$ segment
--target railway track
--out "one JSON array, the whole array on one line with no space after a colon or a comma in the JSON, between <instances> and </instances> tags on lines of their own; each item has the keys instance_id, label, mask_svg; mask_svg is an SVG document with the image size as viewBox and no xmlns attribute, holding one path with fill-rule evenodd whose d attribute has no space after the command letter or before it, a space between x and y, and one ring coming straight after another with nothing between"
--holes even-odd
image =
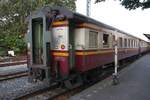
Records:
<instances>
[{"instance_id":1,"label":"railway track","mask_svg":"<svg viewBox=\"0 0 150 100\"><path fill-rule=\"evenodd\" d=\"M21 96L16 99L30 100L34 100L37 99L39 100L45 98L47 99L45 100L66 100L71 96L72 96L77 93L78 93L91 86L107 78L108 77L110 77L112 75L113 71L114 70L110 69L108 71L108 69L103 73L105 74L100 75L98 79L95 81L89 84L79 85L75 86L71 89L60 88L58 84L54 84L54 85L47 88L41 89L32 93ZM120 67L119 66L119 70L121 70L127 66L128 65L132 63L134 61L128 61L128 63L123 63L125 64Z\"/></svg>"},{"instance_id":2,"label":"railway track","mask_svg":"<svg viewBox=\"0 0 150 100\"><path fill-rule=\"evenodd\" d=\"M27 71L21 71L23 72L18 72L4 75L0 75L0 82L12 79L17 78L24 77L22 76L27 76L28 75Z\"/></svg>"},{"instance_id":3,"label":"railway track","mask_svg":"<svg viewBox=\"0 0 150 100\"><path fill-rule=\"evenodd\" d=\"M21 60L23 61L19 61L7 62L0 62L0 67L5 67L12 66L16 65L27 64L27 60Z\"/></svg>"},{"instance_id":4,"label":"railway track","mask_svg":"<svg viewBox=\"0 0 150 100\"><path fill-rule=\"evenodd\" d=\"M71 89L67 89L59 87L59 85L57 84L55 84L47 88L42 89L29 94L24 95L17 98L15 99L28 100L33 100L37 99L39 100L45 98L47 99L45 100L66 100L71 96L82 91L83 90L91 86L100 81L101 81L112 74L112 71L110 72L111 71L104 73L106 74L101 75L99 79L96 81L90 84L78 85L75 86Z\"/></svg>"}]
</instances>

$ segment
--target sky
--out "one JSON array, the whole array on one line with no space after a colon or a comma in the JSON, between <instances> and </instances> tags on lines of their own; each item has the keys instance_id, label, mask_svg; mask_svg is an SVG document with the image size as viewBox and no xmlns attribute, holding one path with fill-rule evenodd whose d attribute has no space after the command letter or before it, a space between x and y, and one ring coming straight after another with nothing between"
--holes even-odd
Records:
<instances>
[{"instance_id":1,"label":"sky","mask_svg":"<svg viewBox=\"0 0 150 100\"><path fill-rule=\"evenodd\" d=\"M94 1L96 0L91 0L91 8L90 17L104 23L112 26L118 29L122 30L135 36L141 38L145 40L147 40L147 39L143 34L143 33L147 33L150 34L150 9L148 9L142 10L141 8L135 9L137 10L132 10L130 11L126 9L122 6L120 4L119 0L106 0L106 2L103 2L95 4ZM86 15L86 0L77 0L76 2L77 12L82 14Z\"/></svg>"}]
</instances>

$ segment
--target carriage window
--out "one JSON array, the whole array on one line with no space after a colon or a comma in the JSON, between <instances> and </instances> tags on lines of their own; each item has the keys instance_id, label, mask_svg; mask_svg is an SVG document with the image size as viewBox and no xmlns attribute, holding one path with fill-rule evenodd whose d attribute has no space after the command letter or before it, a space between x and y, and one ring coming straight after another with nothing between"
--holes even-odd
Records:
<instances>
[{"instance_id":1,"label":"carriage window","mask_svg":"<svg viewBox=\"0 0 150 100\"><path fill-rule=\"evenodd\" d=\"M122 38L120 36L119 41L119 47L122 48L123 47L122 43L123 44Z\"/></svg>"},{"instance_id":2,"label":"carriage window","mask_svg":"<svg viewBox=\"0 0 150 100\"><path fill-rule=\"evenodd\" d=\"M133 40L134 47L133 45L134 48L135 46L135 40Z\"/></svg>"},{"instance_id":3,"label":"carriage window","mask_svg":"<svg viewBox=\"0 0 150 100\"><path fill-rule=\"evenodd\" d=\"M115 42L115 35L113 35L113 42Z\"/></svg>"},{"instance_id":4,"label":"carriage window","mask_svg":"<svg viewBox=\"0 0 150 100\"><path fill-rule=\"evenodd\" d=\"M107 34L103 34L103 47L108 47L109 45L109 35Z\"/></svg>"},{"instance_id":5,"label":"carriage window","mask_svg":"<svg viewBox=\"0 0 150 100\"><path fill-rule=\"evenodd\" d=\"M128 46L130 49L130 39L128 39Z\"/></svg>"},{"instance_id":6,"label":"carriage window","mask_svg":"<svg viewBox=\"0 0 150 100\"><path fill-rule=\"evenodd\" d=\"M137 47L137 41L135 39L135 47Z\"/></svg>"},{"instance_id":7,"label":"carriage window","mask_svg":"<svg viewBox=\"0 0 150 100\"><path fill-rule=\"evenodd\" d=\"M126 49L127 45L127 39L124 39L124 46Z\"/></svg>"},{"instance_id":8,"label":"carriage window","mask_svg":"<svg viewBox=\"0 0 150 100\"><path fill-rule=\"evenodd\" d=\"M134 47L134 40L132 40L133 42L133 46L131 47Z\"/></svg>"},{"instance_id":9,"label":"carriage window","mask_svg":"<svg viewBox=\"0 0 150 100\"><path fill-rule=\"evenodd\" d=\"M133 42L135 41L131 40L131 46L133 49L134 44L133 46Z\"/></svg>"},{"instance_id":10,"label":"carriage window","mask_svg":"<svg viewBox=\"0 0 150 100\"><path fill-rule=\"evenodd\" d=\"M130 46L132 49L132 40L130 40Z\"/></svg>"},{"instance_id":11,"label":"carriage window","mask_svg":"<svg viewBox=\"0 0 150 100\"><path fill-rule=\"evenodd\" d=\"M97 48L98 46L98 32L92 31L90 31L89 34L89 48Z\"/></svg>"}]
</instances>

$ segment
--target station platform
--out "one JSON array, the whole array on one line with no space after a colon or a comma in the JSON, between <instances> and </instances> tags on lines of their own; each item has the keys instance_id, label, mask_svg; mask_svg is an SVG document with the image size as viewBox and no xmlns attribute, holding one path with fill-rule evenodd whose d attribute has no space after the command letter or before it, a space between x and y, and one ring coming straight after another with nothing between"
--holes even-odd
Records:
<instances>
[{"instance_id":1,"label":"station platform","mask_svg":"<svg viewBox=\"0 0 150 100\"><path fill-rule=\"evenodd\" d=\"M148 55L145 55L134 62L119 72L119 77L120 83L117 85L112 85L112 78L110 77L98 83L83 91L71 97L70 100L150 100L150 54L146 54Z\"/></svg>"}]
</instances>

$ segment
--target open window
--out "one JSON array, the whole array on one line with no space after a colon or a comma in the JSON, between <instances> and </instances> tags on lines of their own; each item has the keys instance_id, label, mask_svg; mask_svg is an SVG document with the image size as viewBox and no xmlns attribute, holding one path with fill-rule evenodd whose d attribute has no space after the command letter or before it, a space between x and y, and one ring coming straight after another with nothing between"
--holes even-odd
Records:
<instances>
[{"instance_id":1,"label":"open window","mask_svg":"<svg viewBox=\"0 0 150 100\"><path fill-rule=\"evenodd\" d=\"M104 32L103 37L103 46L104 48L108 48L109 46L109 34L105 34Z\"/></svg>"},{"instance_id":2,"label":"open window","mask_svg":"<svg viewBox=\"0 0 150 100\"><path fill-rule=\"evenodd\" d=\"M89 48L97 48L98 46L98 32L94 31L90 31L89 34Z\"/></svg>"}]
</instances>

